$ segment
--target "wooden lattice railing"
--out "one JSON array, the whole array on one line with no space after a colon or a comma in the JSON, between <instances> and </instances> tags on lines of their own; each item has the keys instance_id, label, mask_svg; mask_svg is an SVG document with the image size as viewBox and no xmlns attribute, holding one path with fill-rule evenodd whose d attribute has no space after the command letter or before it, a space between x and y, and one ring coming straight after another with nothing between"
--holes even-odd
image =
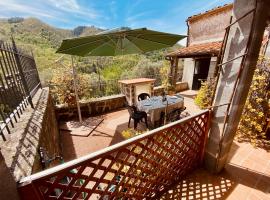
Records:
<instances>
[{"instance_id":1,"label":"wooden lattice railing","mask_svg":"<svg viewBox=\"0 0 270 200\"><path fill-rule=\"evenodd\" d=\"M209 111L204 111L196 115L189 117L135 137L102 150L55 167L22 179L19 186L19 191L22 199L124 199L156 199L184 176L200 165L202 160L207 133L209 118Z\"/></svg>"}]
</instances>

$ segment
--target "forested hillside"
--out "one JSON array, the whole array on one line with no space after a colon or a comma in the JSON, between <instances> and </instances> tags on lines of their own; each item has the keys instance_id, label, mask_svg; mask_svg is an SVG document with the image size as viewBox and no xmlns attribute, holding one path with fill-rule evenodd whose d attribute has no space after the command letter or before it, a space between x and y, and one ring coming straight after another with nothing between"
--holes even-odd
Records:
<instances>
[{"instance_id":1,"label":"forested hillside","mask_svg":"<svg viewBox=\"0 0 270 200\"><path fill-rule=\"evenodd\" d=\"M69 56L64 56L54 53L63 39L67 38L84 36L94 34L103 31L102 29L92 26L81 26L77 27L72 30L56 28L49 25L35 18L21 18L16 17L8 19L0 19L0 40L4 40L9 41L12 34L17 44L27 49L31 49L35 57L40 75L43 85L47 85L50 83L62 85L63 80L56 76L63 76L64 73L67 77L71 76L70 69L70 60ZM164 52L170 51L181 46L177 45L171 48L140 55L134 55L111 57L91 57L77 58L76 61L79 76L83 77L84 82L88 85L91 84L93 87L88 90L92 92L96 84L103 85L110 81L122 78L146 76L144 77L155 77L160 80L160 69L163 67L168 67L168 61L164 61ZM105 90L105 95L115 92L113 88L110 88ZM90 92L88 96L96 96Z\"/></svg>"}]
</instances>

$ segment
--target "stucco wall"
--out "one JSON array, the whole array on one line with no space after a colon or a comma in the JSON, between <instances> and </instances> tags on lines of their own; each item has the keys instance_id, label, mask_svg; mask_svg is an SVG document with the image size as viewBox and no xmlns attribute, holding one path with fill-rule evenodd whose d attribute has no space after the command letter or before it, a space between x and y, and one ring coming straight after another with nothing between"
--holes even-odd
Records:
<instances>
[{"instance_id":1,"label":"stucco wall","mask_svg":"<svg viewBox=\"0 0 270 200\"><path fill-rule=\"evenodd\" d=\"M190 89L192 88L193 78L194 70L195 60L192 58L185 58L184 61L184 67L183 71L182 82L187 82L188 84L188 88Z\"/></svg>"},{"instance_id":2,"label":"stucco wall","mask_svg":"<svg viewBox=\"0 0 270 200\"><path fill-rule=\"evenodd\" d=\"M207 42L222 41L225 32L225 28L229 23L230 18L232 10L232 9L233 8L229 7L225 9L218 12L214 12L213 14L209 14L198 18L192 19L188 21L189 25L189 45L203 43Z\"/></svg>"}]
</instances>

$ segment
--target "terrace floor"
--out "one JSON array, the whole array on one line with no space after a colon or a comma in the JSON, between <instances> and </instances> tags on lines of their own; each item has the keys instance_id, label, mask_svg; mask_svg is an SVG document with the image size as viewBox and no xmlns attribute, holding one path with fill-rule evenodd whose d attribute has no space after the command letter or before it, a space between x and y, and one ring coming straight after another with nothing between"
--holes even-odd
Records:
<instances>
[{"instance_id":1,"label":"terrace floor","mask_svg":"<svg viewBox=\"0 0 270 200\"><path fill-rule=\"evenodd\" d=\"M164 195L161 199L167 200L172 199L178 199L215 200L266 200L270 200L270 153L260 148L256 149L251 145L247 143L239 143L235 141L231 149L229 160L224 170L218 174L211 174L204 169L198 169L176 185Z\"/></svg>"},{"instance_id":2,"label":"terrace floor","mask_svg":"<svg viewBox=\"0 0 270 200\"><path fill-rule=\"evenodd\" d=\"M270 199L270 153L260 148L255 149L253 146L247 143L239 143L235 141L230 151L230 155L229 160L224 170L219 174L211 174L202 168L195 171L168 191L161 199L208 199L215 199L243 200L247 199L252 200L263 200ZM73 135L69 132L65 131L61 131L61 135L63 152L63 156L66 161L91 153L124 140L125 139L121 134L122 131L127 129L128 119L129 115L127 110L120 110L115 112L109 113L103 116L104 120L89 136L79 136ZM193 103L194 91L187 91L183 93L185 100L185 105L189 114L194 114L200 110ZM145 125L141 123L138 127L139 130L145 131L146 129ZM65 126L64 122L61 126Z\"/></svg>"},{"instance_id":3,"label":"terrace floor","mask_svg":"<svg viewBox=\"0 0 270 200\"><path fill-rule=\"evenodd\" d=\"M60 132L62 144L63 153L63 157L65 161L71 160L107 147L125 140L121 133L128 128L129 112L125 109L124 109L113 112L98 117L105 119L102 122L90 135L86 134L86 136L82 135L79 135L80 129L74 129L72 132L66 131L63 130L68 128L67 122L60 122ZM185 112L191 115L195 114L201 110L194 104L193 99L197 91L186 91L181 94L184 96L184 104L187 108ZM139 123L138 130L142 131L146 131L147 129L144 123ZM131 121L130 127L133 127L133 121ZM86 119L91 121L91 119Z\"/></svg>"}]
</instances>

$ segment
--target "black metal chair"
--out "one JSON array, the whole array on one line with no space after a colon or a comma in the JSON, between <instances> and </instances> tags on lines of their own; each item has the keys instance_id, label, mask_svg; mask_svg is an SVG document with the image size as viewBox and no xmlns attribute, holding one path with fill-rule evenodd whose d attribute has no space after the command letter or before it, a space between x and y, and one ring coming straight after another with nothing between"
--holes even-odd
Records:
<instances>
[{"instance_id":1,"label":"black metal chair","mask_svg":"<svg viewBox=\"0 0 270 200\"><path fill-rule=\"evenodd\" d=\"M138 95L138 101L144 100L151 97L150 96L148 93L142 93Z\"/></svg>"},{"instance_id":2,"label":"black metal chair","mask_svg":"<svg viewBox=\"0 0 270 200\"><path fill-rule=\"evenodd\" d=\"M144 119L146 126L148 129L147 117L147 113L143 111L137 111L137 108L134 106L129 106L128 104L127 108L129 113L129 118L128 127L130 127L130 122L132 118L134 121L134 129L138 129L137 128L138 123L142 122L143 118Z\"/></svg>"},{"instance_id":3,"label":"black metal chair","mask_svg":"<svg viewBox=\"0 0 270 200\"><path fill-rule=\"evenodd\" d=\"M186 107L182 107L184 108L178 108L173 110L167 114L167 118L166 118L167 120L165 121L169 122L173 122L181 119L181 114L185 109L186 111ZM162 111L160 115L160 118L159 123L161 127L164 123L165 112Z\"/></svg>"}]
</instances>

